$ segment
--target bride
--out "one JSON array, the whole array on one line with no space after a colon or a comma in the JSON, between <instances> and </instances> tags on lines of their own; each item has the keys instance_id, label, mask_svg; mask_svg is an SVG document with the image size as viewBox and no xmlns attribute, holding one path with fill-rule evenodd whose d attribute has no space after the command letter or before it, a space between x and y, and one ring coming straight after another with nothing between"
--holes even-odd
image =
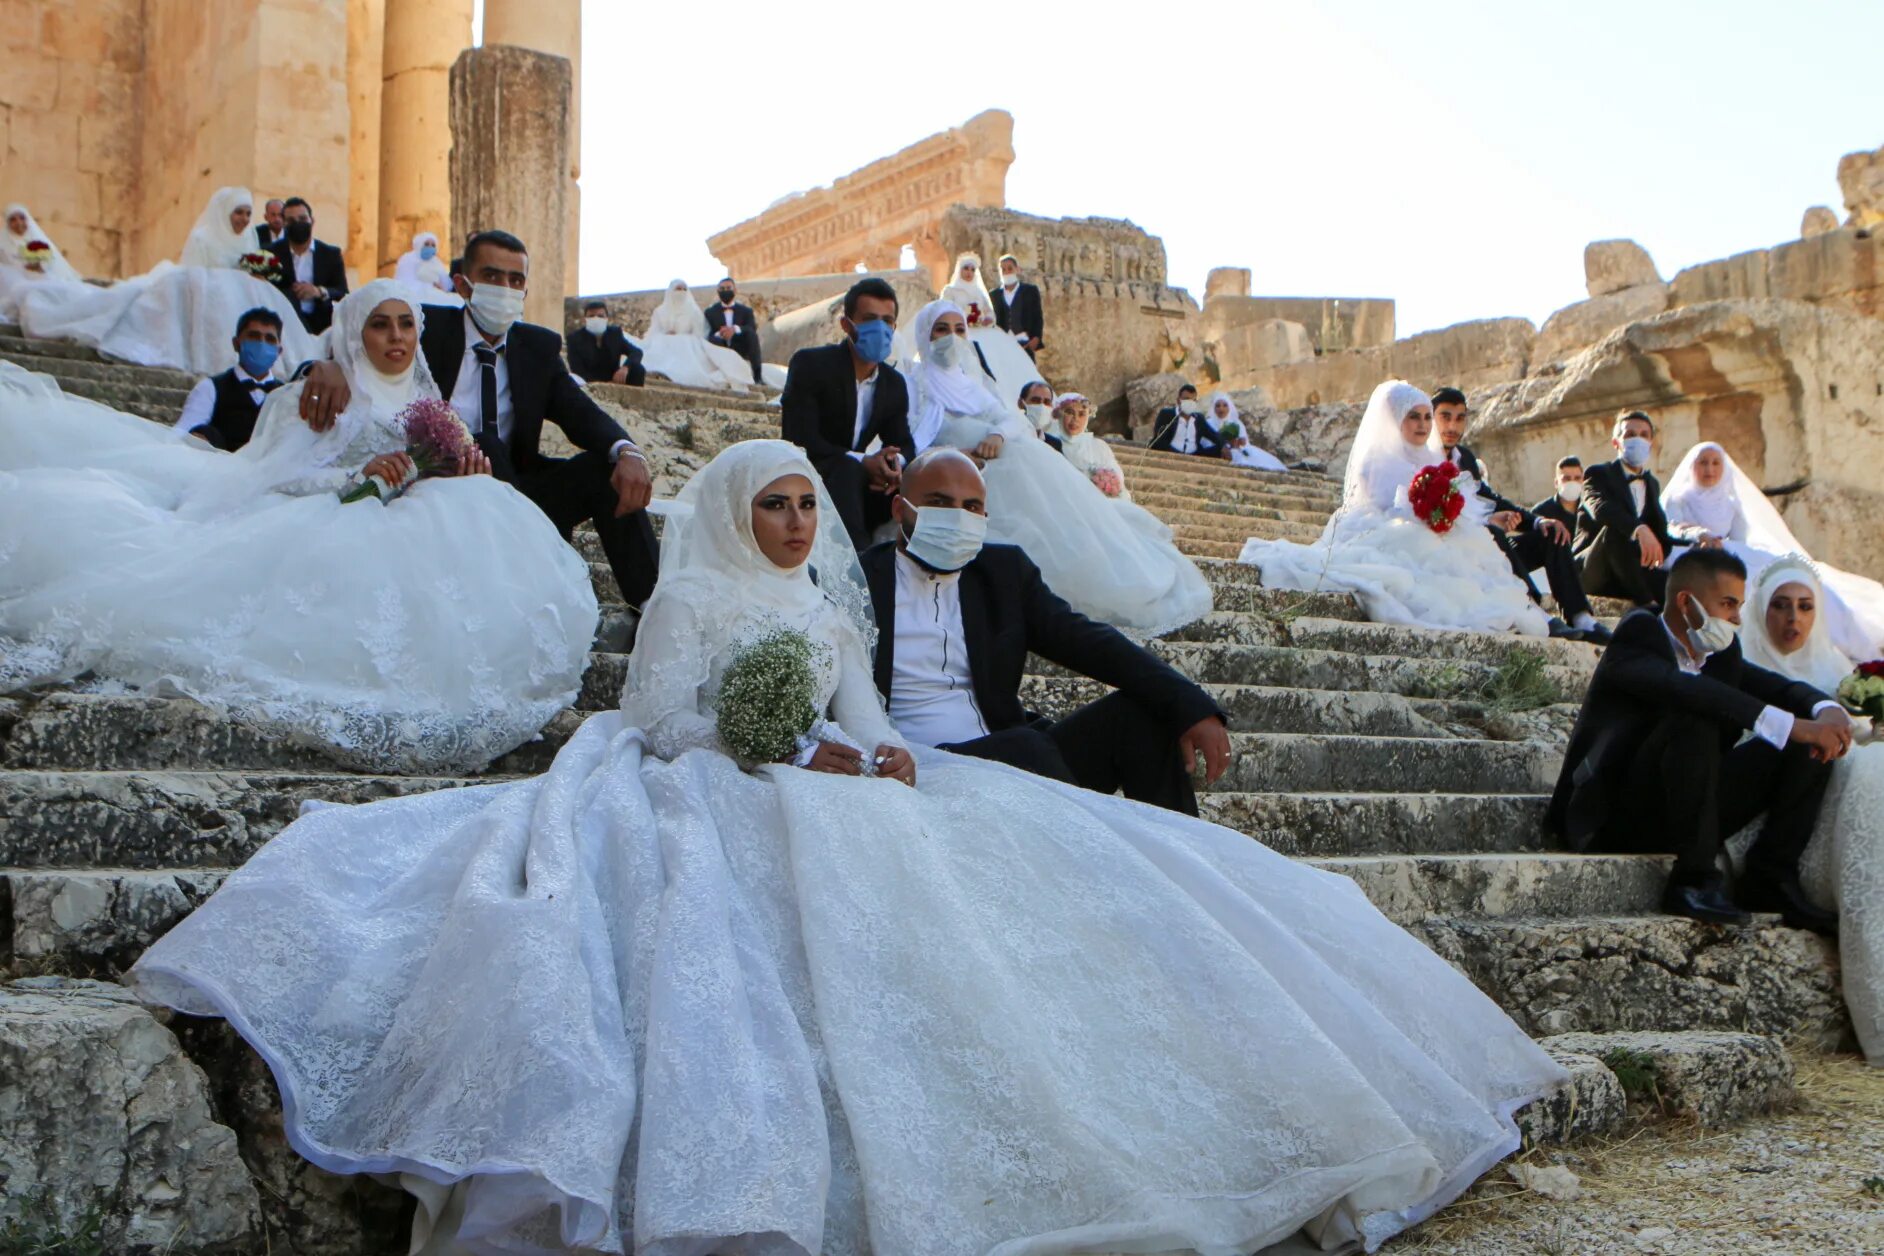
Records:
<instances>
[{"instance_id":1,"label":"bride","mask_svg":"<svg viewBox=\"0 0 1884 1256\"><path fill-rule=\"evenodd\" d=\"M1716 545L1731 551L1746 564L1751 585L1768 564L1785 554L1805 552L1777 509L1717 442L1699 443L1687 453L1666 487L1661 501L1671 529L1702 544ZM1884 584L1820 563L1823 591L1818 608L1827 639L1848 657L1862 661L1884 656Z\"/></svg>"},{"instance_id":2,"label":"bride","mask_svg":"<svg viewBox=\"0 0 1884 1256\"><path fill-rule=\"evenodd\" d=\"M1131 495L1125 484L1123 471L1110 446L1088 430L1091 411L1090 400L1081 394L1071 392L1058 395L1052 401L1051 420L1044 432L1061 442L1060 453L1089 480L1104 471L1117 477L1119 488L1116 501L1131 503Z\"/></svg>"},{"instance_id":3,"label":"bride","mask_svg":"<svg viewBox=\"0 0 1884 1256\"><path fill-rule=\"evenodd\" d=\"M424 481L386 505L338 500L359 470L397 482L406 445L400 413L412 400L439 396L418 348L422 319L403 283L379 279L339 305L332 345L355 398L334 428L318 435L298 418L299 383L272 392L249 444L233 455L173 438L167 427L63 395L48 379L0 366L0 691L94 675L100 682L199 699L271 734L325 746L342 762L372 770L426 773L477 769L530 737L576 697L599 614L585 565L531 502L487 474ZM475 455L460 472L488 469Z\"/></svg>"},{"instance_id":4,"label":"bride","mask_svg":"<svg viewBox=\"0 0 1884 1256\"><path fill-rule=\"evenodd\" d=\"M1344 477L1342 503L1316 541L1307 545L1250 538L1239 560L1259 567L1264 585L1279 589L1345 591L1357 595L1373 621L1433 628L1548 635L1547 616L1534 605L1486 528L1488 505L1477 493L1469 475L1457 481L1465 506L1449 531L1440 535L1412 515L1407 492L1416 472L1439 460L1426 449L1433 416L1429 396L1404 381L1385 381L1375 389L1357 432Z\"/></svg>"},{"instance_id":5,"label":"bride","mask_svg":"<svg viewBox=\"0 0 1884 1256\"><path fill-rule=\"evenodd\" d=\"M243 254L263 252L251 222L252 198L245 188L222 188L214 194L190 234L181 254L181 266L162 261L150 272L103 288L86 285L47 285L21 295L18 320L29 338L71 340L117 360L212 375L235 365L234 337L241 314L264 306L283 318L281 353L284 374L315 354L315 339L306 332L292 303L276 287L237 268Z\"/></svg>"},{"instance_id":6,"label":"bride","mask_svg":"<svg viewBox=\"0 0 1884 1256\"><path fill-rule=\"evenodd\" d=\"M735 351L712 343L705 336L705 316L682 279L672 280L660 305L652 312L646 336L637 343L642 350L645 370L660 373L676 384L747 393L752 381L751 365Z\"/></svg>"},{"instance_id":7,"label":"bride","mask_svg":"<svg viewBox=\"0 0 1884 1256\"><path fill-rule=\"evenodd\" d=\"M412 1250L923 1256L1191 1249L1244 1254L1305 1231L1324 1248L1377 1244L1453 1198L1520 1141L1510 1114L1566 1076L1464 977L1375 911L1353 882L1279 856L1239 833L986 762L902 745L879 704L869 661L874 630L867 588L814 468L793 445L758 440L727 448L682 489L619 709L591 717L540 778L316 811L287 828L139 961L126 979L148 1000L229 1020L274 1069L294 1149L327 1171L395 1174L420 1199ZM800 762L742 770L717 735L722 678L745 644L784 628L812 641L818 722Z\"/></svg>"},{"instance_id":8,"label":"bride","mask_svg":"<svg viewBox=\"0 0 1884 1256\"><path fill-rule=\"evenodd\" d=\"M18 302L23 293L43 284L82 285L81 278L46 232L40 227L24 204L14 203L5 208L4 231L0 233L0 321L12 322L18 318Z\"/></svg>"},{"instance_id":9,"label":"bride","mask_svg":"<svg viewBox=\"0 0 1884 1256\"><path fill-rule=\"evenodd\" d=\"M985 463L989 539L1020 546L1040 569L1053 591L1086 615L1138 635L1155 636L1189 624L1212 610L1211 589L1196 565L1175 547L1170 528L1139 506L1105 497L1082 471L1036 436L1029 419L1011 403L998 400L978 383L963 310L940 299L919 310L912 329L922 360L911 376L910 427L915 454L938 442L968 451Z\"/></svg>"},{"instance_id":10,"label":"bride","mask_svg":"<svg viewBox=\"0 0 1884 1256\"><path fill-rule=\"evenodd\" d=\"M963 312L968 326L968 336L977 351L969 365L984 368L976 374L1003 405L1011 404L1028 383L1039 378L1040 369L1010 333L1000 330L997 324L990 294L981 278L981 259L970 251L956 259L954 278L941 292L941 299L953 304Z\"/></svg>"}]
</instances>

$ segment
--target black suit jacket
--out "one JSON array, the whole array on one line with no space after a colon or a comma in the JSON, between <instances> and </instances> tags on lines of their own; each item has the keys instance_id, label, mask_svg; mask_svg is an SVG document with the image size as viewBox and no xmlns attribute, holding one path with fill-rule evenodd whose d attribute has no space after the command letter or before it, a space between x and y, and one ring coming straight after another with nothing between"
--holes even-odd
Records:
<instances>
[{"instance_id":1,"label":"black suit jacket","mask_svg":"<svg viewBox=\"0 0 1884 1256\"><path fill-rule=\"evenodd\" d=\"M1087 619L1050 590L1034 563L1016 546L989 543L961 573L961 608L964 636L976 702L991 732L1031 723L1034 718L1020 705L1019 690L1029 652L1126 692L1156 714L1174 737L1205 718L1224 714L1206 691L1107 624ZM879 631L874 678L887 703L889 697L895 650L896 545L885 541L861 556Z\"/></svg>"},{"instance_id":2,"label":"black suit jacket","mask_svg":"<svg viewBox=\"0 0 1884 1256\"><path fill-rule=\"evenodd\" d=\"M1013 304L1010 309L1003 287L997 285L990 298L998 328L1011 333L1024 332L1030 337L1040 339L1043 346L1043 309L1039 289L1033 284L1022 282L1017 286Z\"/></svg>"},{"instance_id":3,"label":"black suit jacket","mask_svg":"<svg viewBox=\"0 0 1884 1256\"><path fill-rule=\"evenodd\" d=\"M1626 536L1641 524L1647 524L1665 551L1674 545L1660 501L1661 487L1653 473L1644 472L1645 495L1643 511L1637 513L1622 462L1618 459L1586 468L1583 494L1577 514L1577 533L1573 549L1580 554L1592 544L1597 533L1608 526Z\"/></svg>"},{"instance_id":4,"label":"black suit jacket","mask_svg":"<svg viewBox=\"0 0 1884 1256\"><path fill-rule=\"evenodd\" d=\"M274 241L272 228L265 222L257 225L258 242L264 250L270 249Z\"/></svg>"},{"instance_id":5,"label":"black suit jacket","mask_svg":"<svg viewBox=\"0 0 1884 1256\"><path fill-rule=\"evenodd\" d=\"M1535 519L1533 514L1495 491L1486 481L1482 467L1472 450L1463 445L1454 447L1460 469L1474 477L1478 484L1477 495L1491 503L1493 511L1510 511L1519 514L1522 519L1520 530L1528 531L1534 527Z\"/></svg>"},{"instance_id":6,"label":"black suit jacket","mask_svg":"<svg viewBox=\"0 0 1884 1256\"><path fill-rule=\"evenodd\" d=\"M1561 500L1554 495L1549 498L1536 504L1529 513L1534 518L1549 518L1562 524L1574 534L1577 528L1577 514L1564 506Z\"/></svg>"},{"instance_id":7,"label":"black suit jacket","mask_svg":"<svg viewBox=\"0 0 1884 1256\"><path fill-rule=\"evenodd\" d=\"M858 385L848 342L797 350L789 361L787 381L781 400L781 435L803 449L814 463L821 463L850 451L867 449L872 439L879 436L885 446L897 446L906 458L915 454L908 424L909 393L903 376L886 363L879 365L870 415L862 435L853 442L856 417Z\"/></svg>"},{"instance_id":8,"label":"black suit jacket","mask_svg":"<svg viewBox=\"0 0 1884 1256\"><path fill-rule=\"evenodd\" d=\"M1708 659L1698 677L1681 671L1676 661L1675 645L1657 614L1638 609L1621 620L1595 671L1573 732L1546 818L1547 832L1559 837L1574 851L1588 850L1611 816L1627 807L1628 800L1618 796L1631 759L1662 717L1671 712L1692 714L1719 723L1723 751L1754 726L1766 706L1776 706L1805 719L1826 696L1811 687L1744 661L1739 641Z\"/></svg>"},{"instance_id":9,"label":"black suit jacket","mask_svg":"<svg viewBox=\"0 0 1884 1256\"><path fill-rule=\"evenodd\" d=\"M723 324L723 304L716 300L704 309L705 336L715 344L730 348L728 342L714 334ZM732 308L735 327L756 334L756 316L750 307L736 301Z\"/></svg>"},{"instance_id":10,"label":"black suit jacket","mask_svg":"<svg viewBox=\"0 0 1884 1256\"><path fill-rule=\"evenodd\" d=\"M324 290L324 298L316 302L312 313L302 313L299 301L292 296L292 287L295 282L293 246L285 238L269 245L269 250L280 261L283 276L277 285L294 306L307 330L317 333L327 329L331 323L334 304L346 296L349 290L343 254L339 248L316 239L310 245L313 256L312 283Z\"/></svg>"},{"instance_id":11,"label":"black suit jacket","mask_svg":"<svg viewBox=\"0 0 1884 1256\"><path fill-rule=\"evenodd\" d=\"M565 342L570 369L579 377L589 382L610 382L625 357L628 370L627 383L638 386L645 383L645 369L642 364L643 350L628 342L621 328L610 324L599 339L580 327L566 333Z\"/></svg>"},{"instance_id":12,"label":"black suit jacket","mask_svg":"<svg viewBox=\"0 0 1884 1256\"><path fill-rule=\"evenodd\" d=\"M513 324L506 337L505 359L513 411L513 428L502 459L492 456L493 473L508 482L528 473L543 460L539 447L544 421L555 423L578 449L606 456L616 442L631 438L571 376L561 354L561 338L548 328L520 322ZM466 312L460 308L426 306L421 348L443 398L452 399L466 351ZM466 381L475 392L477 379Z\"/></svg>"},{"instance_id":13,"label":"black suit jacket","mask_svg":"<svg viewBox=\"0 0 1884 1256\"><path fill-rule=\"evenodd\" d=\"M1172 451L1175 429L1179 416L1175 407L1165 407L1159 411L1154 421L1154 433L1150 444L1150 448ZM1198 415L1197 422L1198 455L1215 456L1221 454L1222 440L1207 415Z\"/></svg>"}]
</instances>

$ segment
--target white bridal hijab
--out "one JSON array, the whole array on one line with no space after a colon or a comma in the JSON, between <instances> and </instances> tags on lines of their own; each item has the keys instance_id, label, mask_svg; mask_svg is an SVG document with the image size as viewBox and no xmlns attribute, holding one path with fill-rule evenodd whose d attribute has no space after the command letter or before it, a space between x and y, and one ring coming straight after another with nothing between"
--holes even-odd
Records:
<instances>
[{"instance_id":1,"label":"white bridal hijab","mask_svg":"<svg viewBox=\"0 0 1884 1256\"><path fill-rule=\"evenodd\" d=\"M1742 624L1743 656L1756 665L1806 683L1828 694L1835 692L1840 682L1853 670L1853 664L1833 644L1824 630L1825 604L1824 588L1815 565L1801 553L1790 553L1774 561L1761 573L1748 597ZM1766 630L1767 611L1775 594L1789 583L1808 587L1819 613L1803 647L1789 655L1779 651Z\"/></svg>"},{"instance_id":2,"label":"white bridal hijab","mask_svg":"<svg viewBox=\"0 0 1884 1256\"><path fill-rule=\"evenodd\" d=\"M230 215L241 206L252 206L253 199L248 189L240 187L223 187L213 194L189 235L180 258L182 265L215 268L234 268L244 253L262 251L254 222L239 233L230 227Z\"/></svg>"},{"instance_id":3,"label":"white bridal hijab","mask_svg":"<svg viewBox=\"0 0 1884 1256\"><path fill-rule=\"evenodd\" d=\"M982 318L993 318L991 296L984 279L982 264L978 255L972 252L965 252L957 257L950 280L943 293L944 297L955 301L959 305L969 302L978 303ZM975 268L975 278L972 282L963 280L960 272L964 264L972 264Z\"/></svg>"},{"instance_id":4,"label":"white bridal hijab","mask_svg":"<svg viewBox=\"0 0 1884 1256\"><path fill-rule=\"evenodd\" d=\"M1428 394L1402 380L1387 380L1378 385L1371 396L1351 449L1343 484L1343 507L1365 504L1383 512L1392 508L1399 493L1408 487L1416 471L1437 461L1424 444L1409 443L1403 436L1401 425L1408 412L1421 405L1431 406Z\"/></svg>"},{"instance_id":5,"label":"white bridal hijab","mask_svg":"<svg viewBox=\"0 0 1884 1256\"><path fill-rule=\"evenodd\" d=\"M25 267L25 258L21 250L25 244L35 241L43 242L51 252L41 264L41 272L45 277L79 281L80 277L75 270L65 259L54 241L39 225L24 204L14 203L5 208L5 221L8 225L0 236L0 267ZM15 236L11 230L11 219L17 215L25 219L25 233Z\"/></svg>"},{"instance_id":6,"label":"white bridal hijab","mask_svg":"<svg viewBox=\"0 0 1884 1256\"><path fill-rule=\"evenodd\" d=\"M933 444L949 415L970 417L992 415L998 420L1007 417L989 390L980 381L979 361L970 345L964 343L955 366L945 368L932 361L928 348L935 324L944 314L953 313L966 320L966 312L953 301L938 300L925 305L916 316L913 329L916 350L922 359L915 373L916 395L911 407L910 424L912 440L918 453Z\"/></svg>"},{"instance_id":7,"label":"white bridal hijab","mask_svg":"<svg viewBox=\"0 0 1884 1256\"><path fill-rule=\"evenodd\" d=\"M684 280L676 279L671 281L661 303L652 313L648 329L648 335L664 334L703 337L705 333L704 313L692 296Z\"/></svg>"},{"instance_id":8,"label":"white bridal hijab","mask_svg":"<svg viewBox=\"0 0 1884 1256\"><path fill-rule=\"evenodd\" d=\"M439 242L435 232L418 232L412 239L410 250L401 256L396 264L394 278L443 291L452 291L448 263L436 253L428 260L422 257L420 249L428 243L437 251Z\"/></svg>"}]
</instances>

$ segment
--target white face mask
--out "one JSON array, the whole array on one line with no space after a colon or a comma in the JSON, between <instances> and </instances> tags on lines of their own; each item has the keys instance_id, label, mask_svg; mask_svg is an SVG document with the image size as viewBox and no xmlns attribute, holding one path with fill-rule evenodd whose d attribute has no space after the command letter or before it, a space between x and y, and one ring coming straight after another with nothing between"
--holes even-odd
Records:
<instances>
[{"instance_id":1,"label":"white face mask","mask_svg":"<svg viewBox=\"0 0 1884 1256\"><path fill-rule=\"evenodd\" d=\"M1652 450L1652 442L1649 438L1637 437L1627 437L1620 443L1623 459L1627 465L1639 469L1647 467Z\"/></svg>"},{"instance_id":2,"label":"white face mask","mask_svg":"<svg viewBox=\"0 0 1884 1256\"><path fill-rule=\"evenodd\" d=\"M1700 624L1688 627L1687 635L1690 644L1701 654L1716 654L1728 648L1736 640L1737 628L1730 620L1711 616L1698 600L1691 597L1689 605L1700 617Z\"/></svg>"},{"instance_id":3,"label":"white face mask","mask_svg":"<svg viewBox=\"0 0 1884 1256\"><path fill-rule=\"evenodd\" d=\"M1198 416L1201 412L1201 407L1194 401L1187 400L1179 403L1179 412L1184 415L1189 416Z\"/></svg>"},{"instance_id":4,"label":"white face mask","mask_svg":"<svg viewBox=\"0 0 1884 1256\"><path fill-rule=\"evenodd\" d=\"M1582 481L1566 482L1558 487L1558 497L1564 502L1574 504L1579 502L1582 496L1584 486Z\"/></svg>"},{"instance_id":5,"label":"white face mask","mask_svg":"<svg viewBox=\"0 0 1884 1256\"><path fill-rule=\"evenodd\" d=\"M523 316L526 295L523 291L500 285L477 283L472 286L472 294L467 304L473 318L481 329L491 335L502 336Z\"/></svg>"},{"instance_id":6,"label":"white face mask","mask_svg":"<svg viewBox=\"0 0 1884 1256\"><path fill-rule=\"evenodd\" d=\"M1025 407L1025 413L1036 430L1044 431L1051 422L1052 416L1050 406L1040 403L1034 403Z\"/></svg>"},{"instance_id":7,"label":"white face mask","mask_svg":"<svg viewBox=\"0 0 1884 1256\"><path fill-rule=\"evenodd\" d=\"M607 320L602 317L591 317L584 320L584 328L592 335L599 337L604 333L608 325Z\"/></svg>"},{"instance_id":8,"label":"white face mask","mask_svg":"<svg viewBox=\"0 0 1884 1256\"><path fill-rule=\"evenodd\" d=\"M961 349L964 338L953 334L947 334L929 342L927 353L928 360L943 369L953 369L961 363Z\"/></svg>"},{"instance_id":9,"label":"white face mask","mask_svg":"<svg viewBox=\"0 0 1884 1256\"><path fill-rule=\"evenodd\" d=\"M1019 282L1019 277L1017 272L1002 275L1002 287L1011 288L1016 287Z\"/></svg>"},{"instance_id":10,"label":"white face mask","mask_svg":"<svg viewBox=\"0 0 1884 1256\"><path fill-rule=\"evenodd\" d=\"M945 573L959 571L975 558L983 547L988 525L987 517L963 509L926 506L914 507L917 522L907 535L907 551L930 568Z\"/></svg>"}]
</instances>

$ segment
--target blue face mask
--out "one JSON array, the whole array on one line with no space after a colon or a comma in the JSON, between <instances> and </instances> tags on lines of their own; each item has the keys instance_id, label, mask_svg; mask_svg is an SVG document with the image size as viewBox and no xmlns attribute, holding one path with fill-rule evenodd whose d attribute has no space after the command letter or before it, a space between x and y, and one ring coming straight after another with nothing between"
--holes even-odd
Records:
<instances>
[{"instance_id":1,"label":"blue face mask","mask_svg":"<svg viewBox=\"0 0 1884 1256\"><path fill-rule=\"evenodd\" d=\"M854 342L858 355L868 362L881 363L887 361L893 351L894 339L894 328L884 319L875 319L870 321L854 325Z\"/></svg>"},{"instance_id":2,"label":"blue face mask","mask_svg":"<svg viewBox=\"0 0 1884 1256\"><path fill-rule=\"evenodd\" d=\"M238 343L238 356L242 369L254 378L266 378L279 357L280 346L257 340L245 340Z\"/></svg>"},{"instance_id":3,"label":"blue face mask","mask_svg":"<svg viewBox=\"0 0 1884 1256\"><path fill-rule=\"evenodd\" d=\"M420 255L422 260L429 261L434 259L437 254L437 249L435 245L427 244L420 247Z\"/></svg>"},{"instance_id":4,"label":"blue face mask","mask_svg":"<svg viewBox=\"0 0 1884 1256\"><path fill-rule=\"evenodd\" d=\"M1646 467L1652 451L1651 439L1639 437L1628 437L1621 442L1623 459L1628 465L1639 468Z\"/></svg>"}]
</instances>

